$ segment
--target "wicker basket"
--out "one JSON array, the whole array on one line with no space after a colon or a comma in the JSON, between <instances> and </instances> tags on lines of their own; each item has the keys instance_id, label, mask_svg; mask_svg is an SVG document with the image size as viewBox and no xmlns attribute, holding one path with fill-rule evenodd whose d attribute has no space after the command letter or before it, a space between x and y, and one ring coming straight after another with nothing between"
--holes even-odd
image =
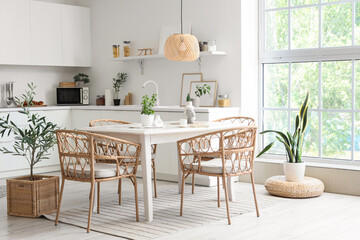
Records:
<instances>
[{"instance_id":1,"label":"wicker basket","mask_svg":"<svg viewBox=\"0 0 360 240\"><path fill-rule=\"evenodd\" d=\"M55 176L50 176L34 175L35 181L30 181L28 176L10 179L7 180L7 211L8 215L16 216L29 217L33 218L38 217L42 215L51 213L57 211L59 192L59 177Z\"/></svg>"}]
</instances>

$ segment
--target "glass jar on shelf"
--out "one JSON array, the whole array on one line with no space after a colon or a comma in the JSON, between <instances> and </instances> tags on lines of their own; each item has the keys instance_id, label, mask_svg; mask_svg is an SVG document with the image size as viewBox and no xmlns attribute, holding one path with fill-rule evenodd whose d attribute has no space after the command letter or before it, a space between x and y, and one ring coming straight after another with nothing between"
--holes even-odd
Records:
<instances>
[{"instance_id":1,"label":"glass jar on shelf","mask_svg":"<svg viewBox=\"0 0 360 240\"><path fill-rule=\"evenodd\" d=\"M112 45L113 51L113 58L118 58L120 55L120 45Z\"/></svg>"},{"instance_id":2,"label":"glass jar on shelf","mask_svg":"<svg viewBox=\"0 0 360 240\"><path fill-rule=\"evenodd\" d=\"M105 105L105 95L97 95L96 104L96 105L100 106Z\"/></svg>"},{"instance_id":3,"label":"glass jar on shelf","mask_svg":"<svg viewBox=\"0 0 360 240\"><path fill-rule=\"evenodd\" d=\"M124 45L124 57L129 57L131 54L131 46L130 48L131 41L123 41Z\"/></svg>"},{"instance_id":4,"label":"glass jar on shelf","mask_svg":"<svg viewBox=\"0 0 360 240\"><path fill-rule=\"evenodd\" d=\"M208 51L208 42L204 41L203 44L203 50L204 52Z\"/></svg>"},{"instance_id":5,"label":"glass jar on shelf","mask_svg":"<svg viewBox=\"0 0 360 240\"><path fill-rule=\"evenodd\" d=\"M230 100L228 95L226 94L222 94L224 95L219 95L217 103L218 103L218 107L230 107Z\"/></svg>"},{"instance_id":6,"label":"glass jar on shelf","mask_svg":"<svg viewBox=\"0 0 360 240\"><path fill-rule=\"evenodd\" d=\"M208 43L208 51L216 51L216 44L215 40L209 40Z\"/></svg>"}]
</instances>

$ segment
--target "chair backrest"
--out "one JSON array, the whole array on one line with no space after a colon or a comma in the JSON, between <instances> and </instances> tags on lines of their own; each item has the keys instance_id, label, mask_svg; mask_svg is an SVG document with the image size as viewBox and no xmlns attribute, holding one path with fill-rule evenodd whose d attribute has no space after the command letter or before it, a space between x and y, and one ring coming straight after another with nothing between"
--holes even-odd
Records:
<instances>
[{"instance_id":1,"label":"chair backrest","mask_svg":"<svg viewBox=\"0 0 360 240\"><path fill-rule=\"evenodd\" d=\"M102 159L110 161L116 164L117 177L128 174L136 174L140 150L140 145L126 141L102 135L79 131L65 130L55 130L58 143L59 158L60 162L62 178L81 181L90 181L95 179L95 161Z\"/></svg>"},{"instance_id":2,"label":"chair backrest","mask_svg":"<svg viewBox=\"0 0 360 240\"><path fill-rule=\"evenodd\" d=\"M109 119L96 119L98 120L93 120L89 123L89 127L101 126L118 125L130 124L130 122L123 121L119 120Z\"/></svg>"},{"instance_id":3,"label":"chair backrest","mask_svg":"<svg viewBox=\"0 0 360 240\"><path fill-rule=\"evenodd\" d=\"M90 121L89 126L89 127L104 126L119 125L130 124L132 123L124 121L112 119L96 119L98 120L94 120ZM152 146L152 153L155 154L156 154L157 146L158 145L154 144Z\"/></svg>"},{"instance_id":4,"label":"chair backrest","mask_svg":"<svg viewBox=\"0 0 360 240\"><path fill-rule=\"evenodd\" d=\"M215 120L213 121L216 122L232 123L236 123L241 125L242 126L255 126L256 124L255 120L253 118L247 117L226 117L228 118L223 118Z\"/></svg>"},{"instance_id":5,"label":"chair backrest","mask_svg":"<svg viewBox=\"0 0 360 240\"><path fill-rule=\"evenodd\" d=\"M179 158L181 164L182 170L186 170L198 172L202 172L201 165L202 158L213 157L222 159L223 173L234 176L249 173L253 170L253 164L255 149L255 145L257 126L251 126L249 127L243 127L233 128L221 131L217 131L178 141Z\"/></svg>"}]
</instances>

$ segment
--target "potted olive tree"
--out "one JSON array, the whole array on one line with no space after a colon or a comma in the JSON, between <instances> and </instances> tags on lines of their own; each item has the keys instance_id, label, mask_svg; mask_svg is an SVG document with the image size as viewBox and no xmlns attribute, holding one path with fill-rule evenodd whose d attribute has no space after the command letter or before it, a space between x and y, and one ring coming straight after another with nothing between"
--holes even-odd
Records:
<instances>
[{"instance_id":1,"label":"potted olive tree","mask_svg":"<svg viewBox=\"0 0 360 240\"><path fill-rule=\"evenodd\" d=\"M271 133L277 133L276 140L272 142L265 147L258 155L257 157L259 157L266 152L271 149L277 139L278 141L282 143L286 151L287 160L284 164L284 171L287 181L298 182L303 180L305 172L305 164L302 160L302 150L304 137L308 122L308 107L309 93L307 93L306 97L295 120L295 128L293 134L291 134L288 132L284 133L280 131L272 130L267 130L260 133L260 134Z\"/></svg>"},{"instance_id":2,"label":"potted olive tree","mask_svg":"<svg viewBox=\"0 0 360 240\"><path fill-rule=\"evenodd\" d=\"M157 95L155 94L154 93L150 99L147 95L144 95L142 98L141 106L142 104L141 118L141 122L144 127L148 127L153 125L154 119L154 112L153 108L155 103L157 100Z\"/></svg>"},{"instance_id":3,"label":"potted olive tree","mask_svg":"<svg viewBox=\"0 0 360 240\"><path fill-rule=\"evenodd\" d=\"M87 74L81 73L79 73L73 77L74 81L75 82L77 87L84 87L84 83L85 84L90 82L89 76Z\"/></svg>"},{"instance_id":4,"label":"potted olive tree","mask_svg":"<svg viewBox=\"0 0 360 240\"><path fill-rule=\"evenodd\" d=\"M197 86L196 84L196 88L195 95L197 97L191 98L191 102L192 101L194 107L199 107L200 105L200 100L201 96L203 96L207 94L210 94L211 88L208 84L203 84L205 85L198 84Z\"/></svg>"},{"instance_id":5,"label":"potted olive tree","mask_svg":"<svg viewBox=\"0 0 360 240\"><path fill-rule=\"evenodd\" d=\"M38 113L30 113L29 108L32 104L32 101L35 94L34 90L36 87L32 84L28 84L29 90L21 96L22 100L16 98L17 103L22 107L19 113L25 115L28 123L24 126L18 125L11 120L9 114L4 118L0 118L0 132L1 136L13 134L15 140L11 150L5 147L0 147L0 152L25 158L28 161L30 169L30 175L7 180L7 211L9 215L29 217L36 217L53 212L57 211L58 201L59 177L55 176L34 175L34 166L42 160L48 159L48 152L56 143L56 139L54 131L58 128L56 124L47 121L45 117L41 117Z\"/></svg>"},{"instance_id":6,"label":"potted olive tree","mask_svg":"<svg viewBox=\"0 0 360 240\"><path fill-rule=\"evenodd\" d=\"M120 95L119 97L120 88L126 83L127 79L128 76L126 72L121 72L123 73L118 73L114 79L113 77L113 86L115 93L114 100L114 104L115 106L119 106L120 104Z\"/></svg>"}]
</instances>

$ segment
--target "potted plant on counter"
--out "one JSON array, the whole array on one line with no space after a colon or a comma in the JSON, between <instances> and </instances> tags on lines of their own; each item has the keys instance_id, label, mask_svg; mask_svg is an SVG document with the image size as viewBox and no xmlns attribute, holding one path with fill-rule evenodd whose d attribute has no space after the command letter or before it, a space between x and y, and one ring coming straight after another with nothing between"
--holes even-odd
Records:
<instances>
[{"instance_id":1,"label":"potted plant on counter","mask_svg":"<svg viewBox=\"0 0 360 240\"><path fill-rule=\"evenodd\" d=\"M120 104L120 95L119 97L120 88L126 83L127 79L128 76L126 72L121 72L123 73L118 73L114 79L113 77L113 87L115 91L114 101L114 105L117 106L121 105Z\"/></svg>"},{"instance_id":2,"label":"potted plant on counter","mask_svg":"<svg viewBox=\"0 0 360 240\"><path fill-rule=\"evenodd\" d=\"M83 73L79 73L73 77L74 81L75 82L77 87L84 87L84 83L85 84L90 82L89 76Z\"/></svg>"},{"instance_id":3,"label":"potted plant on counter","mask_svg":"<svg viewBox=\"0 0 360 240\"><path fill-rule=\"evenodd\" d=\"M17 103L23 108L18 112L26 117L27 121L26 126L18 125L12 121L9 114L4 118L0 118L0 132L1 136L13 134L14 138L14 143L11 150L5 147L0 147L0 152L7 154L11 154L15 156L20 156L24 158L28 161L30 168L30 175L7 180L7 209L8 215L31 217L36 217L56 211L58 204L59 176L52 176L34 175L34 166L42 160L48 158L48 152L56 143L56 139L54 131L58 128L56 124L47 121L45 117L41 117L39 114L30 112L29 108L32 104L35 86L32 84L28 84L29 90L21 96L22 100L16 99Z\"/></svg>"},{"instance_id":4,"label":"potted plant on counter","mask_svg":"<svg viewBox=\"0 0 360 240\"><path fill-rule=\"evenodd\" d=\"M150 99L147 95L144 95L142 98L141 106L142 104L141 118L141 122L144 127L148 127L153 125L154 119L154 112L153 108L155 103L157 100L157 95L155 94L154 93Z\"/></svg>"},{"instance_id":5,"label":"potted plant on counter","mask_svg":"<svg viewBox=\"0 0 360 240\"><path fill-rule=\"evenodd\" d=\"M196 88L195 95L196 97L191 99L192 102L194 107L199 107L200 105L200 100L201 96L203 96L207 94L210 94L211 88L208 84L200 85L199 83L197 86L196 84Z\"/></svg>"},{"instance_id":6,"label":"potted plant on counter","mask_svg":"<svg viewBox=\"0 0 360 240\"><path fill-rule=\"evenodd\" d=\"M307 93L306 97L295 120L295 128L293 134L291 134L288 132L284 133L280 131L272 130L267 130L260 133L260 134L271 133L275 133L279 136L276 136L276 140L274 141L269 144L259 153L257 157L259 157L266 152L271 149L277 139L278 141L282 143L286 151L287 160L284 164L284 171L287 181L298 182L303 180L305 172L305 164L302 160L302 153L303 141L308 122L308 107L309 93Z\"/></svg>"}]
</instances>

